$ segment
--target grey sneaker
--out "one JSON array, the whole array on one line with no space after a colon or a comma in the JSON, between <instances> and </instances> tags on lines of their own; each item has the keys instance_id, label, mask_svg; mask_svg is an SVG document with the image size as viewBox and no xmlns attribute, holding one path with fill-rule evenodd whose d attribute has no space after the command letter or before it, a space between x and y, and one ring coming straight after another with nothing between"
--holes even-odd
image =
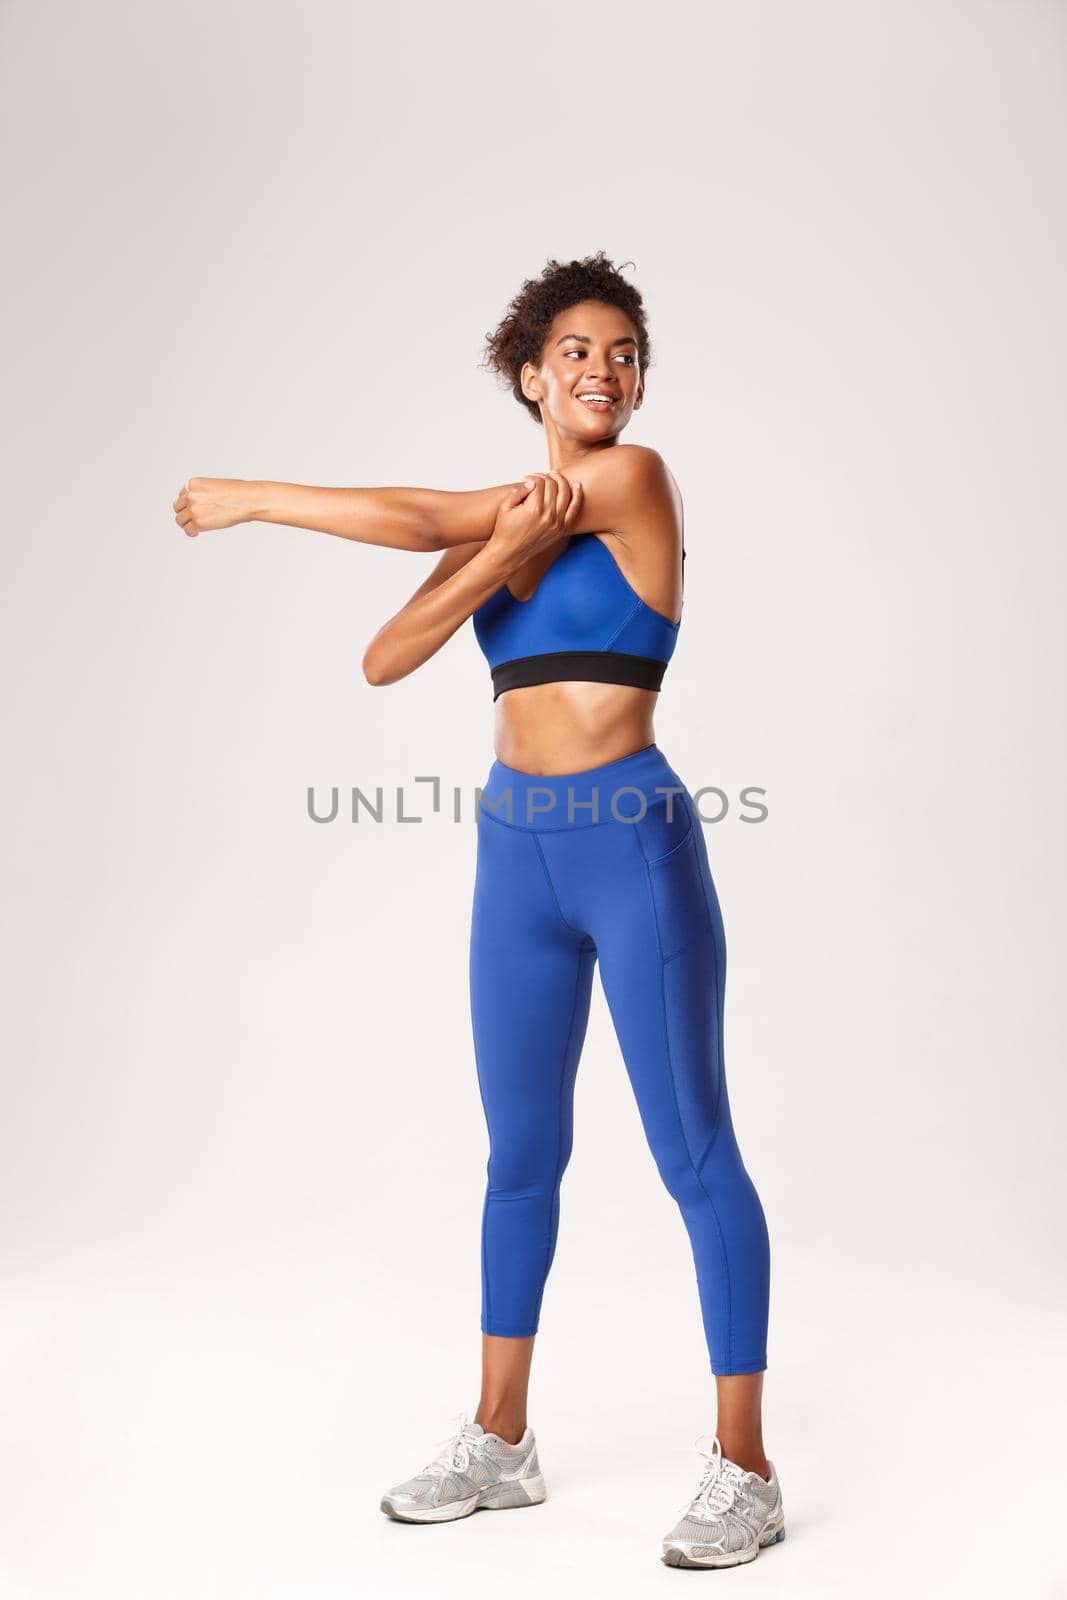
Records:
<instances>
[{"instance_id":1,"label":"grey sneaker","mask_svg":"<svg viewBox=\"0 0 1067 1600\"><path fill-rule=\"evenodd\" d=\"M380 1509L394 1519L411 1522L438 1522L462 1518L479 1509L507 1509L539 1503L546 1499L546 1490L539 1466L534 1434L528 1426L518 1444L512 1445L475 1422L468 1423L461 1412L459 1429L448 1441L443 1451L417 1475L385 1492Z\"/></svg>"},{"instance_id":2,"label":"grey sneaker","mask_svg":"<svg viewBox=\"0 0 1067 1600\"><path fill-rule=\"evenodd\" d=\"M772 1463L768 1463L770 1475L768 1481L723 1457L720 1442L716 1436L711 1452L700 1449L707 1459L699 1490L677 1524L665 1537L662 1560L668 1565L678 1567L726 1567L755 1560L761 1548L785 1539L784 1520L779 1482Z\"/></svg>"}]
</instances>

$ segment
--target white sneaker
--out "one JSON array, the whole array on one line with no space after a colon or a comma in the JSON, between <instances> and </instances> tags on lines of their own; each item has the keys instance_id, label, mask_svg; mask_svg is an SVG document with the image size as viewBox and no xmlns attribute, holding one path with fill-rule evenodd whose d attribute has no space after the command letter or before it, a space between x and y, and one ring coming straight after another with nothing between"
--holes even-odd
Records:
<instances>
[{"instance_id":1,"label":"white sneaker","mask_svg":"<svg viewBox=\"0 0 1067 1600\"><path fill-rule=\"evenodd\" d=\"M528 1426L518 1444L512 1445L475 1422L467 1423L464 1414L460 1413L460 1426L440 1454L417 1475L387 1491L381 1502L381 1510L394 1519L411 1522L436 1522L459 1519L479 1509L515 1508L545 1501L547 1492L539 1466L534 1434Z\"/></svg>"},{"instance_id":2,"label":"white sneaker","mask_svg":"<svg viewBox=\"0 0 1067 1600\"><path fill-rule=\"evenodd\" d=\"M662 1558L667 1565L679 1567L726 1567L755 1560L761 1548L785 1539L781 1493L773 1464L769 1462L769 1480L723 1457L719 1440L715 1436L711 1452L698 1447L707 1460L699 1489L677 1524L665 1537Z\"/></svg>"}]
</instances>

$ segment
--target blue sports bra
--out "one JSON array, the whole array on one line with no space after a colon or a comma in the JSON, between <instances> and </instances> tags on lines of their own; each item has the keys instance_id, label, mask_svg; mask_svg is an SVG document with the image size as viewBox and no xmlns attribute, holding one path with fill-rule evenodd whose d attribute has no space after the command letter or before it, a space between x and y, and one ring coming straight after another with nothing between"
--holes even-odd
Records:
<instances>
[{"instance_id":1,"label":"blue sports bra","mask_svg":"<svg viewBox=\"0 0 1067 1600\"><path fill-rule=\"evenodd\" d=\"M567 547L545 570L532 596L519 601L505 584L472 613L476 638L490 666L495 699L508 689L557 681L576 680L624 684L658 691L681 627L647 605L627 582L608 547L594 531L571 535Z\"/></svg>"}]
</instances>

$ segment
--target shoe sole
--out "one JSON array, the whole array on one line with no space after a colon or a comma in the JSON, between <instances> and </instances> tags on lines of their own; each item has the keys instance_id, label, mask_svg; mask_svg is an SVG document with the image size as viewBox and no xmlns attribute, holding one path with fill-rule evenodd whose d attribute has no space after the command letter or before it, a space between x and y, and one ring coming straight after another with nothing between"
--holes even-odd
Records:
<instances>
[{"instance_id":1,"label":"shoe sole","mask_svg":"<svg viewBox=\"0 0 1067 1600\"><path fill-rule=\"evenodd\" d=\"M784 1524L780 1524L774 1531L764 1534L750 1551L727 1554L717 1559L696 1558L690 1555L687 1547L679 1543L665 1543L662 1559L665 1564L672 1567L693 1568L722 1568L754 1561L762 1549L783 1541L785 1537Z\"/></svg>"},{"instance_id":2,"label":"shoe sole","mask_svg":"<svg viewBox=\"0 0 1067 1600\"><path fill-rule=\"evenodd\" d=\"M508 1480L489 1486L470 1497L452 1502L444 1506L421 1509L395 1502L388 1493L381 1501L381 1510L392 1519L415 1523L435 1523L461 1519L481 1509L512 1509L544 1502L548 1495L543 1476L539 1473L520 1479Z\"/></svg>"}]
</instances>

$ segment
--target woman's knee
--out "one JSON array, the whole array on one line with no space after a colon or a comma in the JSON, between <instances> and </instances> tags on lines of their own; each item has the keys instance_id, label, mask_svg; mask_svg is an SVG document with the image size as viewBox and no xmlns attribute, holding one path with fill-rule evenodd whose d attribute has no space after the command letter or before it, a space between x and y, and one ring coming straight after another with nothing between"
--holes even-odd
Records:
<instances>
[{"instance_id":1,"label":"woman's knee","mask_svg":"<svg viewBox=\"0 0 1067 1600\"><path fill-rule=\"evenodd\" d=\"M701 1151L692 1150L688 1141L681 1130L676 1138L657 1141L653 1154L664 1185L683 1210L692 1205L703 1205L716 1190L729 1188L745 1173L731 1122L727 1116L720 1119Z\"/></svg>"},{"instance_id":2,"label":"woman's knee","mask_svg":"<svg viewBox=\"0 0 1067 1600\"><path fill-rule=\"evenodd\" d=\"M703 1193L698 1171L684 1138L657 1141L653 1149L653 1154L660 1177L668 1192L683 1209L688 1205L699 1201Z\"/></svg>"},{"instance_id":3,"label":"woman's knee","mask_svg":"<svg viewBox=\"0 0 1067 1600\"><path fill-rule=\"evenodd\" d=\"M538 1195L553 1196L558 1189L570 1155L569 1149L539 1140L518 1139L494 1144L487 1167L488 1189L497 1198L532 1198Z\"/></svg>"}]
</instances>

